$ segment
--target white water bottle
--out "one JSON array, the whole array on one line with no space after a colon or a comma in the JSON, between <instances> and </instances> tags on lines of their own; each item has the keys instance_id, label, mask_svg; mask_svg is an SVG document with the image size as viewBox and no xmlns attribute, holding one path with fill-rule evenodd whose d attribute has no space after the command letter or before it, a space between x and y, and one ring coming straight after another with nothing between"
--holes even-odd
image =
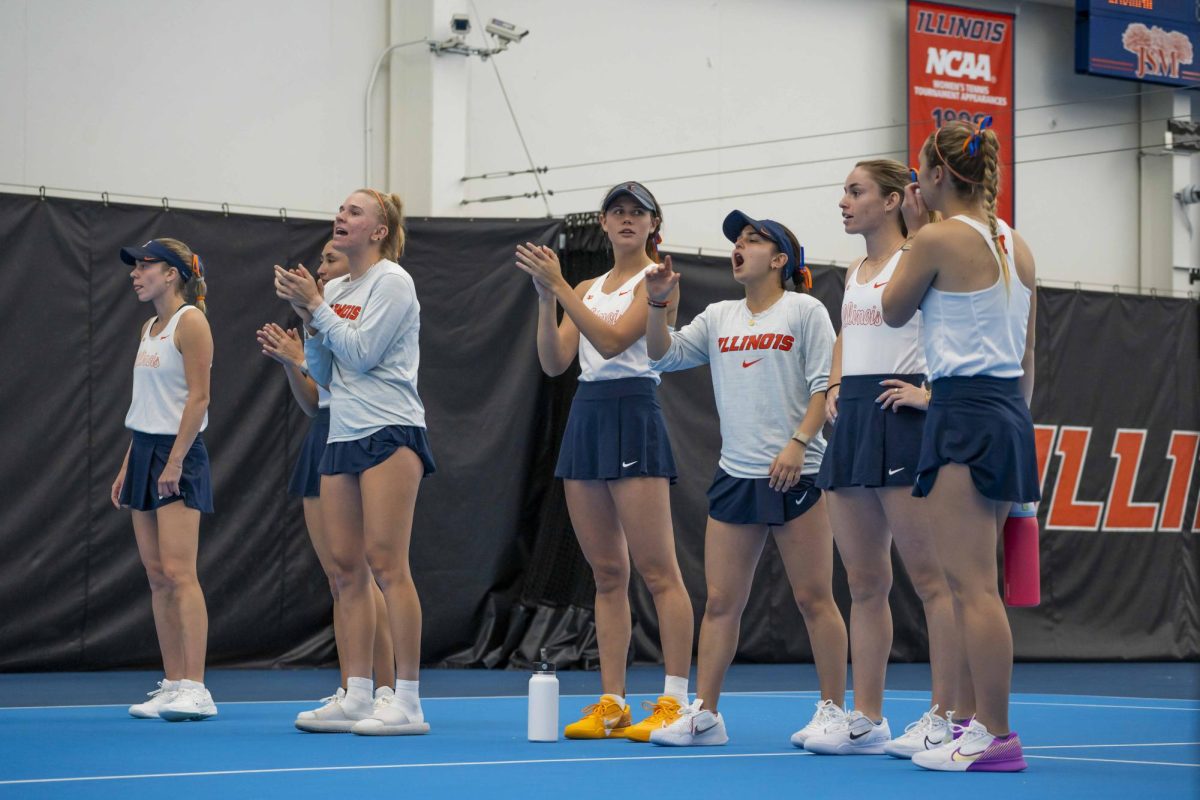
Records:
<instances>
[{"instance_id":1,"label":"white water bottle","mask_svg":"<svg viewBox=\"0 0 1200 800\"><path fill-rule=\"evenodd\" d=\"M541 659L529 681L528 698L528 740L535 742L554 742L558 740L559 683L555 673L555 666L547 660L544 647L541 652Z\"/></svg>"}]
</instances>

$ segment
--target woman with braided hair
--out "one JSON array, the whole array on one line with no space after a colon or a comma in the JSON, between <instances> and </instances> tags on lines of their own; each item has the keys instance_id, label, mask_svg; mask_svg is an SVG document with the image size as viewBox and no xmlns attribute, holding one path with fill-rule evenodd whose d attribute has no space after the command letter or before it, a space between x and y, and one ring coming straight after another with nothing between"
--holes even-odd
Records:
<instances>
[{"instance_id":1,"label":"woman with braided hair","mask_svg":"<svg viewBox=\"0 0 1200 800\"><path fill-rule=\"evenodd\" d=\"M953 122L932 133L921 150L917 181L906 188L903 213L911 238L881 301L885 322L902 327L919 309L923 316L922 341L932 386L913 495L926 498L928 516L952 596L976 704L976 715L940 747L914 754L912 761L924 768L947 771L1019 771L1026 767L1019 739L1009 726L1008 711L1012 663L1012 636L998 589L996 544L1011 503L1040 500L1033 426L1029 410L1034 381L1035 265L1028 245L994 212L999 183L999 143L987 117L977 126ZM946 221L928 223L927 210L941 211Z\"/></svg>"},{"instance_id":2,"label":"woman with braided hair","mask_svg":"<svg viewBox=\"0 0 1200 800\"><path fill-rule=\"evenodd\" d=\"M333 695L325 705L297 716L296 727L307 732L349 732L366 735L403 735L428 733L418 693L421 622L421 608L409 565L409 548L416 497L422 477L434 473L435 466L426 434L423 405L417 391L420 311L412 278L397 262L404 245L401 198L365 188L349 195L334 219L332 246L348 259L349 276L322 294L308 270L275 268L276 295L290 303L306 324L305 362L315 381L331 388L329 438L320 462L322 506L332 573L339 597L335 626L340 629L341 655L348 675L345 695ZM371 663L376 618L371 589L372 578L383 592L395 651L396 692L372 699Z\"/></svg>"}]
</instances>

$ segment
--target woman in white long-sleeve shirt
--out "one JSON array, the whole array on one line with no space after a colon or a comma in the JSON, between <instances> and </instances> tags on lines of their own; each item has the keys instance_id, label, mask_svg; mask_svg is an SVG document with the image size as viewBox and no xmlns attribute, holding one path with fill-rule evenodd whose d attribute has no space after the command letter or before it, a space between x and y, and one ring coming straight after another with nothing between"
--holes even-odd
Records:
<instances>
[{"instance_id":1,"label":"woman in white long-sleeve shirt","mask_svg":"<svg viewBox=\"0 0 1200 800\"><path fill-rule=\"evenodd\" d=\"M276 268L276 294L290 302L307 325L306 362L315 380L331 388L329 440L320 465L324 513L339 598L339 618L348 676L345 697L335 697L319 709L301 714L295 723L302 730L330 730L329 722L341 723L336 728L370 736L427 733L418 691L421 609L407 560L416 498L421 479L435 470L426 434L423 405L417 392L420 310L411 276L395 262L404 247L401 198L364 188L348 196L334 220L333 246L348 257L349 277L322 295L306 270ZM375 617L370 591L372 576L384 592L395 651L397 681L394 695L372 702L371 659Z\"/></svg>"},{"instance_id":2,"label":"woman in white long-sleeve shirt","mask_svg":"<svg viewBox=\"0 0 1200 800\"><path fill-rule=\"evenodd\" d=\"M821 491L814 484L825 446L821 433L834 333L827 310L811 295L786 290L787 282L811 287L811 277L803 264L802 251L790 229L772 220L755 220L736 210L726 217L722 231L735 246L731 256L732 276L745 288L745 299L711 304L676 334L668 332L667 315L678 278L668 261L647 272L648 317L645 342L655 370L676 371L709 364L722 434L721 458L709 495L709 516L705 539L706 606L698 647L696 700L675 722L651 734L652 743L667 745L720 745L729 739L717 707L724 675L736 651L742 613L748 600L755 569L768 535L774 536L812 643L821 694L816 713L804 731L819 731L843 713L846 672L847 632L832 593L833 539Z\"/></svg>"}]
</instances>

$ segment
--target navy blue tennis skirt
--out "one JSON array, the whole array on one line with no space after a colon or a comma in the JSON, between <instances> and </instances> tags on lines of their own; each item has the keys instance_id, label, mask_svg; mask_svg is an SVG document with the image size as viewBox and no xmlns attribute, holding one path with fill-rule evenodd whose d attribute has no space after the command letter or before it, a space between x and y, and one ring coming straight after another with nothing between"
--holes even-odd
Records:
<instances>
[{"instance_id":1,"label":"navy blue tennis skirt","mask_svg":"<svg viewBox=\"0 0 1200 800\"><path fill-rule=\"evenodd\" d=\"M802 475L798 482L785 493L770 488L770 478L745 479L731 476L718 466L713 482L707 493L709 504L709 516L718 521L733 524L748 524L777 526L803 515L820 500L821 490L815 486L813 475Z\"/></svg>"},{"instance_id":2,"label":"navy blue tennis skirt","mask_svg":"<svg viewBox=\"0 0 1200 800\"><path fill-rule=\"evenodd\" d=\"M921 387L924 375L843 375L838 398L838 412L816 481L820 488L912 486L920 453L926 412L904 406L896 411L884 408L875 399L887 389L880 382L893 377Z\"/></svg>"},{"instance_id":3,"label":"navy blue tennis skirt","mask_svg":"<svg viewBox=\"0 0 1200 800\"><path fill-rule=\"evenodd\" d=\"M351 441L329 442L326 446L318 467L319 473L323 475L346 474L359 474L385 461L401 447L406 447L414 451L422 461L424 468L424 476L432 475L436 468L425 427L391 425L360 439Z\"/></svg>"},{"instance_id":4,"label":"navy blue tennis skirt","mask_svg":"<svg viewBox=\"0 0 1200 800\"><path fill-rule=\"evenodd\" d=\"M996 501L1033 502L1041 499L1032 419L1016 378L1006 379L986 376L940 378L933 382L931 403L926 420L914 496L927 496L935 483L938 470L945 463L959 463L969 467L974 485L983 496Z\"/></svg>"},{"instance_id":5,"label":"navy blue tennis skirt","mask_svg":"<svg viewBox=\"0 0 1200 800\"><path fill-rule=\"evenodd\" d=\"M320 497L320 477L319 466L326 447L330 421L330 413L327 407L318 409L317 415L312 419L309 429L301 447L288 487L289 494L300 497Z\"/></svg>"},{"instance_id":6,"label":"navy blue tennis skirt","mask_svg":"<svg viewBox=\"0 0 1200 800\"><path fill-rule=\"evenodd\" d=\"M125 480L120 493L121 506L143 511L150 511L181 499L186 506L208 514L213 512L212 484L209 457L201 435L197 435L184 459L179 487L180 494L162 498L158 496L157 483L177 437L172 434L151 434L133 431Z\"/></svg>"},{"instance_id":7,"label":"navy blue tennis skirt","mask_svg":"<svg viewBox=\"0 0 1200 800\"><path fill-rule=\"evenodd\" d=\"M633 477L665 477L674 482L677 472L654 380L649 378L624 378L611 380L580 382L573 400L555 472L555 477L574 480L611 480Z\"/></svg>"}]
</instances>

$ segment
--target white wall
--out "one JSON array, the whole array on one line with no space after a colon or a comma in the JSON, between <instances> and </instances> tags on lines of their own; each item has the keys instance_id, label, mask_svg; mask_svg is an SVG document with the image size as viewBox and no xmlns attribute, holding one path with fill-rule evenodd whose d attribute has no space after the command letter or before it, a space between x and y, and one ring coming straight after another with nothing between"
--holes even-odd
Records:
<instances>
[{"instance_id":1,"label":"white wall","mask_svg":"<svg viewBox=\"0 0 1200 800\"><path fill-rule=\"evenodd\" d=\"M611 184L631 177L648 183L665 206L667 246L727 250L718 223L733 206L786 221L798 232L813 260L846 263L861 253L861 242L842 233L836 206L841 182L857 158L904 150L905 138L904 12L902 0L650 0L626 5L579 0L474 0L480 18L501 17L532 29L528 38L495 58L536 164L554 167L543 178L554 215L593 209ZM299 209L327 210L362 181L362 97L374 59L389 42L426 34L398 25L413 5L441 15L448 4L469 13L473 0L111 0L0 0L0 181ZM1109 285L1138 283L1139 171L1137 150L1077 158L1073 154L1137 146L1139 117L1138 84L1074 75L1072 4L994 0L990 6L1017 10L1017 107L1016 189L1018 227L1034 247L1043 278ZM473 59L454 68L465 80L405 69L415 59L435 59L416 48L402 52L381 78L376 100L373 180L412 174L425 146L436 148L438 187L389 186L414 198L409 212L487 216L541 216L547 209L540 198L458 206L458 199L532 191L531 176L453 185L446 177L458 161L467 175L528 166L490 64ZM741 148L734 144L851 130L868 130ZM424 114L443 128L431 134L401 123ZM721 146L718 151L635 160L631 157ZM1160 271L1142 276L1147 285L1170 286L1170 272ZM446 133L460 103L464 135ZM628 159L590 167L566 167L580 161ZM1036 134L1099 125L1108 127L1074 133ZM471 42L485 43L477 21ZM396 89L388 109L389 73Z\"/></svg>"},{"instance_id":2,"label":"white wall","mask_svg":"<svg viewBox=\"0 0 1200 800\"><path fill-rule=\"evenodd\" d=\"M476 0L481 14L508 18L532 29L529 38L498 60L536 163L554 165L863 128L879 130L710 153L551 171L542 180L557 193L549 200L555 214L595 208L604 189L570 192L573 187L610 185L626 178L643 179L665 204L665 243L727 250L718 225L730 207L783 220L797 231L814 260L845 263L861 254L861 240L841 233L837 186L737 198L747 192L841 183L856 158L905 148L904 122L906 110L904 3L897 0L846 0L822 2L659 0L616 15L610 5L527 0ZM1017 165L1017 224L1037 253L1041 276L1051 279L1130 284L1137 280L1137 153L1129 152ZM1136 84L1073 74L1073 8L1041 4L995 2L990 5L1017 9L1017 108L1126 95L1115 100L1018 112L1017 161L1138 145L1137 125L1043 136L1028 134L1138 120ZM468 171L473 174L526 165L493 80L484 65L472 65ZM664 180L675 176L841 156L832 162L690 180ZM533 180L526 177L467 184L468 197L530 191ZM538 200L470 207L473 213L543 214ZM721 195L735 195L712 203L692 200Z\"/></svg>"},{"instance_id":3,"label":"white wall","mask_svg":"<svg viewBox=\"0 0 1200 800\"><path fill-rule=\"evenodd\" d=\"M362 97L369 68L387 40L387 0L116 0L0 0L0 182L17 183L290 208L331 209L362 180Z\"/></svg>"}]
</instances>

